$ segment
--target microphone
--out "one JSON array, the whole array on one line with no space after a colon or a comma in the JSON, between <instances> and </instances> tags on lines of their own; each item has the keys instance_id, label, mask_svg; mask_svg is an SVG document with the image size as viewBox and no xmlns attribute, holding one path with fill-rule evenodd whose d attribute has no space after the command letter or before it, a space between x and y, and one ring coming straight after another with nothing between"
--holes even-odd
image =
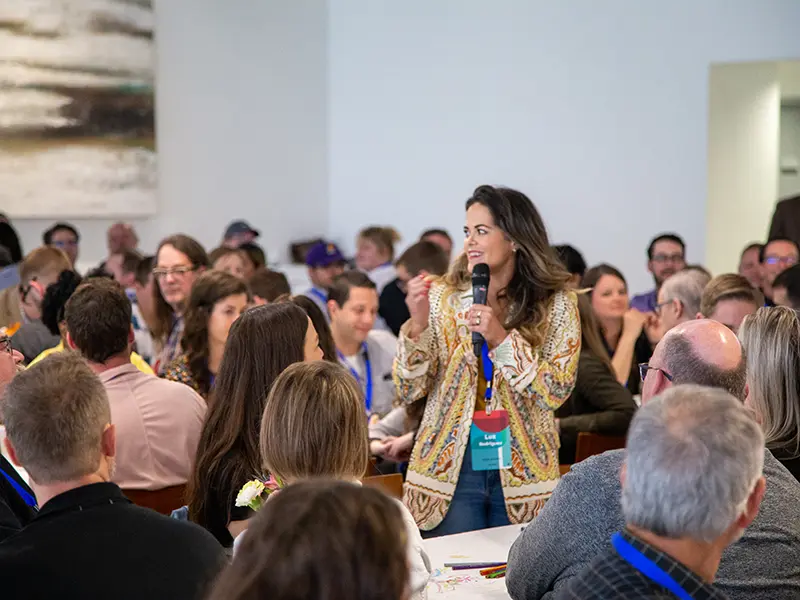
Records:
<instances>
[{"instance_id":1,"label":"microphone","mask_svg":"<svg viewBox=\"0 0 800 600\"><path fill-rule=\"evenodd\" d=\"M488 264L481 263L474 266L472 273L473 300L473 304L477 304L486 305L488 293L488 288L490 280L490 274ZM474 353L476 357L481 357L484 340L483 336L477 332L472 332L472 340Z\"/></svg>"}]
</instances>

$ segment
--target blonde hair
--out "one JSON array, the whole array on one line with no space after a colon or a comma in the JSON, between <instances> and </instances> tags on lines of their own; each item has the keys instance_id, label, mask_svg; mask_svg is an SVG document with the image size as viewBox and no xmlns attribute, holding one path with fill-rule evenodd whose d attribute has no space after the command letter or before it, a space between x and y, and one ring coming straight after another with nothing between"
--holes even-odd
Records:
<instances>
[{"instance_id":1,"label":"blonde hair","mask_svg":"<svg viewBox=\"0 0 800 600\"><path fill-rule=\"evenodd\" d=\"M395 228L388 226L371 226L363 229L358 235L359 239L371 241L381 251L385 251L389 253L390 260L394 261L394 245L400 241L401 237L399 233Z\"/></svg>"},{"instance_id":2,"label":"blonde hair","mask_svg":"<svg viewBox=\"0 0 800 600\"><path fill-rule=\"evenodd\" d=\"M720 302L731 300L739 300L753 303L757 307L761 307L764 303L763 295L760 291L754 288L746 278L738 274L729 273L720 275L712 279L705 288L701 298L700 313L706 317L710 317Z\"/></svg>"},{"instance_id":3,"label":"blonde hair","mask_svg":"<svg viewBox=\"0 0 800 600\"><path fill-rule=\"evenodd\" d=\"M765 446L771 450L781 450L788 454L787 459L800 457L800 318L795 310L785 307L762 308L753 315L747 316L742 324L739 336L747 357L747 381L749 388L749 402L760 418L765 437Z\"/></svg>"},{"instance_id":4,"label":"blonde hair","mask_svg":"<svg viewBox=\"0 0 800 600\"><path fill-rule=\"evenodd\" d=\"M366 473L369 457L367 420L362 392L356 381L344 367L335 363L319 361L291 365L276 379L265 402L260 433L260 451L262 464L265 470L285 481L322 477L341 479L360 479Z\"/></svg>"},{"instance_id":5,"label":"blonde hair","mask_svg":"<svg viewBox=\"0 0 800 600\"><path fill-rule=\"evenodd\" d=\"M44 246L35 249L26 256L20 266L20 280L23 284L27 284L35 277L40 277L46 275L56 275L66 270L72 270L72 264L68 257L61 249L50 246Z\"/></svg>"}]
</instances>

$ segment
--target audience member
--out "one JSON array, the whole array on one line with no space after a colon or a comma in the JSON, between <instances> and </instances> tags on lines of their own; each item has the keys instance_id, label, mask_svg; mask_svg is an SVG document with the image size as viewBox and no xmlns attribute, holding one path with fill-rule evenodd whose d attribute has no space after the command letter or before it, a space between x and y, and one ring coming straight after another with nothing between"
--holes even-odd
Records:
<instances>
[{"instance_id":1,"label":"audience member","mask_svg":"<svg viewBox=\"0 0 800 600\"><path fill-rule=\"evenodd\" d=\"M240 249L222 246L212 251L209 255L209 260L214 270L224 272L243 279L248 272L250 260L244 251Z\"/></svg>"},{"instance_id":2,"label":"audience member","mask_svg":"<svg viewBox=\"0 0 800 600\"><path fill-rule=\"evenodd\" d=\"M349 370L365 394L365 407L368 415L384 416L391 410L395 396L395 388L390 376L397 346L396 338L390 332L373 330L378 310L378 296L375 285L368 276L359 271L351 271L341 275L335 279L329 291L328 309L331 319L331 330L340 363Z\"/></svg>"},{"instance_id":3,"label":"audience member","mask_svg":"<svg viewBox=\"0 0 800 600\"><path fill-rule=\"evenodd\" d=\"M366 474L368 463L368 438L367 425L363 415L363 398L361 390L341 366L321 361L308 364L296 364L289 367L277 378L266 400L261 421L260 442L261 463L265 471L286 484L314 478L329 478L357 482ZM422 597L431 571L430 562L423 546L421 535L412 516L402 503L396 501L406 527L407 555L410 571L409 589L415 597Z\"/></svg>"},{"instance_id":4,"label":"audience member","mask_svg":"<svg viewBox=\"0 0 800 600\"><path fill-rule=\"evenodd\" d=\"M561 464L574 464L578 435L582 432L613 436L624 436L636 409L636 405L629 390L619 383L604 344L587 294L580 294L578 298L582 340L575 387L569 398L555 413L560 440L559 460Z\"/></svg>"},{"instance_id":5,"label":"audience member","mask_svg":"<svg viewBox=\"0 0 800 600\"><path fill-rule=\"evenodd\" d=\"M231 547L234 537L247 527L246 520L252 516L251 509L235 506L236 496L243 485L262 470L259 455L258 435L265 398L274 381L286 367L296 362L320 360L322 356L316 332L310 320L303 310L291 303L285 302L256 307L246 311L232 326L209 405L188 490L189 519L207 529L226 547Z\"/></svg>"},{"instance_id":6,"label":"audience member","mask_svg":"<svg viewBox=\"0 0 800 600\"><path fill-rule=\"evenodd\" d=\"M106 260L105 270L123 287L132 306L132 324L134 328L136 350L148 364L153 361L154 353L153 340L147 324L144 320L139 305L139 301L136 287L139 267L144 257L136 251L126 249L112 255ZM147 303L152 304L152 290L150 290L150 298L146 299ZM149 261L150 269L153 262ZM150 277L149 273L144 275Z\"/></svg>"},{"instance_id":7,"label":"audience member","mask_svg":"<svg viewBox=\"0 0 800 600\"><path fill-rule=\"evenodd\" d=\"M180 341L183 335L184 321L183 316L191 289L197 277L211 265L203 247L191 237L181 234L176 234L165 239L160 243L156 255L153 276L157 285L153 288L155 307L155 313L151 328L151 332L159 354L156 363L156 373L162 375L169 364L181 354Z\"/></svg>"},{"instance_id":8,"label":"audience member","mask_svg":"<svg viewBox=\"0 0 800 600\"><path fill-rule=\"evenodd\" d=\"M133 506L112 481L116 451L116 430L104 387L82 358L69 352L53 356L34 368L18 374L8 386L2 408L7 430L6 447L13 461L28 470L41 510L27 527L0 545L0 564L4 597L48 600L53 597L82 599L103 598L203 598L206 586L224 564L224 551L209 534L192 525L168 518L149 509ZM120 289L121 300L130 308Z\"/></svg>"},{"instance_id":9,"label":"audience member","mask_svg":"<svg viewBox=\"0 0 800 600\"><path fill-rule=\"evenodd\" d=\"M440 246L430 241L420 241L407 248L395 262L397 278L385 286L380 295L379 304L379 314L393 333L397 336L401 327L410 317L406 301L409 281L421 273L434 276L443 276L447 271L449 264L448 256L443 252Z\"/></svg>"},{"instance_id":10,"label":"audience member","mask_svg":"<svg viewBox=\"0 0 800 600\"><path fill-rule=\"evenodd\" d=\"M59 276L57 281L47 287L42 301L41 316L40 320L23 325L12 338L12 345L23 354L27 363L31 366L53 353L63 351L66 338L66 327L64 323L64 310L67 301L81 283L82 279L80 275L71 270L65 270Z\"/></svg>"},{"instance_id":11,"label":"audience member","mask_svg":"<svg viewBox=\"0 0 800 600\"><path fill-rule=\"evenodd\" d=\"M765 492L763 435L742 403L725 391L691 385L686 385L669 390L643 407L631 425L624 465L621 473L622 489L621 505L625 528L611 538L612 544L555 595L557 599L604 600L610 598L724 598L712 585L725 548L735 543L756 517Z\"/></svg>"},{"instance_id":12,"label":"audience member","mask_svg":"<svg viewBox=\"0 0 800 600\"><path fill-rule=\"evenodd\" d=\"M396 243L400 241L400 235L394 228L385 226L371 226L361 230L357 238L357 249L355 259L356 267L361 271L367 274L375 284L379 294L387 284L397 277L393 263Z\"/></svg>"},{"instance_id":13,"label":"audience member","mask_svg":"<svg viewBox=\"0 0 800 600\"><path fill-rule=\"evenodd\" d=\"M746 278L753 287L761 290L762 284L760 258L760 254L763 248L763 244L759 243L751 243L746 246L741 255L738 270L738 274Z\"/></svg>"},{"instance_id":14,"label":"audience member","mask_svg":"<svg viewBox=\"0 0 800 600\"><path fill-rule=\"evenodd\" d=\"M635 395L640 392L641 385L638 364L647 362L652 354L651 337L654 342L657 335L657 320L652 313L646 314L638 310L630 308L627 284L622 274L615 268L605 263L587 270L581 283L581 287L590 289L591 304L607 354L611 357L611 362L618 382L623 385Z\"/></svg>"},{"instance_id":15,"label":"audience member","mask_svg":"<svg viewBox=\"0 0 800 600\"><path fill-rule=\"evenodd\" d=\"M453 241L449 233L445 229L435 228L424 231L420 236L420 241L426 241L433 242L442 249L449 262L452 257Z\"/></svg>"},{"instance_id":16,"label":"audience member","mask_svg":"<svg viewBox=\"0 0 800 600\"><path fill-rule=\"evenodd\" d=\"M599 554L607 549L610 537L625 526L620 503L621 488L619 474L625 459L625 450L604 453L577 464L563 478L545 507L511 548L507 578L508 591L515 600L550 599ZM764 473L767 483L767 491L758 516L739 542L731 546L723 553L717 578L717 587L732 600L796 600L800 579L796 567L800 544L800 485L765 447L764 452ZM656 347L650 363L641 368L647 375L642 396L643 405L672 386L692 384L724 389L743 402L746 388L746 367L740 344L733 332L720 323L707 320L694 320L679 325L668 332Z\"/></svg>"},{"instance_id":17,"label":"audience member","mask_svg":"<svg viewBox=\"0 0 800 600\"><path fill-rule=\"evenodd\" d=\"M685 257L685 243L679 236L673 233L664 233L653 239L648 247L647 254L648 258L647 269L653 276L656 288L644 294L634 296L630 304L632 308L644 313L656 311L658 290L667 278L682 270L686 266Z\"/></svg>"},{"instance_id":18,"label":"audience member","mask_svg":"<svg viewBox=\"0 0 800 600\"><path fill-rule=\"evenodd\" d=\"M23 261L20 266L19 273L20 282L18 286L10 287L0 292L0 328L6 328L7 335L11 336L19 329L22 324L40 320L41 316L41 304L47 287L58 279L61 272L72 268L69 259L64 252L56 248L48 247L41 247L32 251Z\"/></svg>"},{"instance_id":19,"label":"audience member","mask_svg":"<svg viewBox=\"0 0 800 600\"><path fill-rule=\"evenodd\" d=\"M696 269L686 269L667 278L662 284L658 292L658 302L656 309L659 320L660 336L679 324L694 319L700 311L703 292L711 277L704 272Z\"/></svg>"},{"instance_id":20,"label":"audience member","mask_svg":"<svg viewBox=\"0 0 800 600\"><path fill-rule=\"evenodd\" d=\"M58 222L43 233L43 245L59 248L68 256L72 268L75 268L79 252L79 247L80 237L76 228L68 223Z\"/></svg>"},{"instance_id":21,"label":"audience member","mask_svg":"<svg viewBox=\"0 0 800 600\"><path fill-rule=\"evenodd\" d=\"M98 265L97 270L104 271L113 275L109 268L108 262L113 256L133 252L138 254L137 249L139 241L136 233L132 225L126 223L118 222L111 226L107 232L107 239L108 257Z\"/></svg>"},{"instance_id":22,"label":"audience member","mask_svg":"<svg viewBox=\"0 0 800 600\"><path fill-rule=\"evenodd\" d=\"M132 305L132 323L134 330L136 342L136 349L149 364L153 364L156 358L155 345L151 331L152 325L156 320L155 281L152 271L155 256L145 256L138 263L134 274L133 295L127 293Z\"/></svg>"},{"instance_id":23,"label":"audience member","mask_svg":"<svg viewBox=\"0 0 800 600\"><path fill-rule=\"evenodd\" d=\"M254 273L249 282L250 291L253 297L253 303L256 305L262 305L274 302L280 298L291 295L291 289L286 275L280 272L271 270L264 268L260 268Z\"/></svg>"},{"instance_id":24,"label":"audience member","mask_svg":"<svg viewBox=\"0 0 800 600\"><path fill-rule=\"evenodd\" d=\"M259 512L238 549L232 564L221 576L209 600L252 600L258 598L277 600L318 600L323 599L378 600L407 600L409 569L405 551L407 534L404 528L400 507L380 491L344 482L322 481L299 482L275 495Z\"/></svg>"},{"instance_id":25,"label":"audience member","mask_svg":"<svg viewBox=\"0 0 800 600\"><path fill-rule=\"evenodd\" d=\"M570 245L555 245L553 248L560 259L571 276L569 287L576 289L580 287L583 278L587 269L586 263L582 255L577 249Z\"/></svg>"},{"instance_id":26,"label":"audience member","mask_svg":"<svg viewBox=\"0 0 800 600\"><path fill-rule=\"evenodd\" d=\"M775 305L789 307L799 311L800 307L800 265L794 265L781 272L775 279L772 284L773 296L773 301Z\"/></svg>"},{"instance_id":27,"label":"audience member","mask_svg":"<svg viewBox=\"0 0 800 600\"><path fill-rule=\"evenodd\" d=\"M189 386L199 393L203 398L207 398L213 386L221 363L226 342L232 325L249 305L250 297L247 285L242 279L223 271L212 271L200 275L193 285L185 311L183 336L181 340L182 354L166 367L164 377L169 380L179 382Z\"/></svg>"},{"instance_id":28,"label":"audience member","mask_svg":"<svg viewBox=\"0 0 800 600\"><path fill-rule=\"evenodd\" d=\"M11 260L12 264L17 264L22 262L24 256L18 234L8 219L4 214L0 213L0 245L6 248L9 252L11 256Z\"/></svg>"},{"instance_id":29,"label":"audience member","mask_svg":"<svg viewBox=\"0 0 800 600\"><path fill-rule=\"evenodd\" d=\"M303 295L299 295L291 298L292 302L304 310L310 319L318 336L319 346L322 351L324 360L332 362L338 362L338 358L336 352L336 348L330 326L325 315L316 303L310 297Z\"/></svg>"},{"instance_id":30,"label":"audience member","mask_svg":"<svg viewBox=\"0 0 800 600\"><path fill-rule=\"evenodd\" d=\"M797 245L792 241L785 239L770 239L761 250L760 258L762 278L762 290L764 294L766 306L774 306L773 293L773 284L777 276L790 267L796 264L800 258L800 252Z\"/></svg>"},{"instance_id":31,"label":"audience member","mask_svg":"<svg viewBox=\"0 0 800 600\"><path fill-rule=\"evenodd\" d=\"M260 235L259 231L250 226L248 222L243 220L237 220L231 222L227 227L224 234L222 245L229 248L238 248L245 244L254 242Z\"/></svg>"},{"instance_id":32,"label":"audience member","mask_svg":"<svg viewBox=\"0 0 800 600\"><path fill-rule=\"evenodd\" d=\"M742 326L740 338L747 359L748 391L745 403L754 410L761 425L766 439L766 448L800 481L800 390L797 385L800 380L800 317L795 310L784 307L760 308L757 313L746 317Z\"/></svg>"},{"instance_id":33,"label":"audience member","mask_svg":"<svg viewBox=\"0 0 800 600\"><path fill-rule=\"evenodd\" d=\"M764 304L763 296L759 290L753 287L744 276L731 273L721 275L711 280L703 291L700 304L700 309L696 316L697 319L707 318L723 324L737 334L742 322L746 316L755 313L757 309Z\"/></svg>"},{"instance_id":34,"label":"audience member","mask_svg":"<svg viewBox=\"0 0 800 600\"><path fill-rule=\"evenodd\" d=\"M769 234L769 239L785 239L793 241L796 246L800 247L800 195L796 195L791 197L780 200L776 205L770 225Z\"/></svg>"},{"instance_id":35,"label":"audience member","mask_svg":"<svg viewBox=\"0 0 800 600\"><path fill-rule=\"evenodd\" d=\"M267 268L267 259L264 250L258 245L253 242L248 242L239 246L240 250L244 252L245 258L245 265L244 280L249 281L252 276L258 269Z\"/></svg>"},{"instance_id":36,"label":"audience member","mask_svg":"<svg viewBox=\"0 0 800 600\"><path fill-rule=\"evenodd\" d=\"M123 287L130 296L133 292L133 288L136 276L136 270L142 258L141 254L134 250L128 250L127 249L111 254L106 260L104 266L105 272L109 275Z\"/></svg>"},{"instance_id":37,"label":"audience member","mask_svg":"<svg viewBox=\"0 0 800 600\"><path fill-rule=\"evenodd\" d=\"M91 279L78 288L67 303L65 314L68 346L82 355L97 375L106 391L116 432L116 468L111 477L122 489L155 490L187 483L205 415L205 405L201 398L188 387L157 378L151 373L144 373L133 365L130 349L133 339L130 302L119 284L105 279Z\"/></svg>"},{"instance_id":38,"label":"audience member","mask_svg":"<svg viewBox=\"0 0 800 600\"><path fill-rule=\"evenodd\" d=\"M311 299L318 305L329 322L329 317L327 307L329 289L333 283L334 279L344 272L346 263L344 256L336 245L331 243L321 242L311 247L306 255L305 261L308 268L308 276L312 286L303 293Z\"/></svg>"}]
</instances>

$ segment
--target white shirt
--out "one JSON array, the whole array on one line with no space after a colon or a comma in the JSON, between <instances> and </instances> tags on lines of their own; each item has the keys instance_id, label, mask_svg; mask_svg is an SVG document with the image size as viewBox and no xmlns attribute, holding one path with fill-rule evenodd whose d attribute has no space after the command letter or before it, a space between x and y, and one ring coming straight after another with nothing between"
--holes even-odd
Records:
<instances>
[{"instance_id":1,"label":"white shirt","mask_svg":"<svg viewBox=\"0 0 800 600\"><path fill-rule=\"evenodd\" d=\"M397 278L396 269L392 263L386 263L367 272L368 277L374 282L377 287L378 295L380 295L385 286Z\"/></svg>"},{"instance_id":2,"label":"white shirt","mask_svg":"<svg viewBox=\"0 0 800 600\"><path fill-rule=\"evenodd\" d=\"M366 347L366 357L363 350L352 356L339 356L340 363L352 372L356 373L362 389L366 395L366 358L369 358L370 369L372 380L372 403L370 413L384 416L392 410L396 392L391 376L393 363L397 346L397 339L391 332L372 329L368 335L365 343Z\"/></svg>"}]
</instances>

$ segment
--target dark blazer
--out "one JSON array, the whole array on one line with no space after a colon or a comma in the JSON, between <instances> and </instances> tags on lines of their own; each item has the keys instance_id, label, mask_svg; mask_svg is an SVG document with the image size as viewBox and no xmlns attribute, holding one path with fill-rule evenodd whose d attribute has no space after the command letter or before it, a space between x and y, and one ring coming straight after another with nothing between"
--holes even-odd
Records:
<instances>
[{"instance_id":1,"label":"dark blazer","mask_svg":"<svg viewBox=\"0 0 800 600\"><path fill-rule=\"evenodd\" d=\"M583 432L620 436L625 435L636 408L630 391L619 383L611 370L594 354L584 346L581 351L574 390L566 402L554 414L559 420L561 444L559 459L561 464L572 464L575 460L575 455L578 433Z\"/></svg>"},{"instance_id":2,"label":"dark blazer","mask_svg":"<svg viewBox=\"0 0 800 600\"><path fill-rule=\"evenodd\" d=\"M209 533L190 523L168 518L148 509L133 505L114 483L97 483L67 491L48 501L29 525L0 545L0 565L2 597L34 600L71 599L160 600L202 599L205 595L209 584L225 563L226 555L223 549Z\"/></svg>"},{"instance_id":3,"label":"dark blazer","mask_svg":"<svg viewBox=\"0 0 800 600\"><path fill-rule=\"evenodd\" d=\"M0 474L0 542L17 532L30 522L36 515L36 508L29 507L14 487L3 474ZM0 454L0 469L17 483L25 491L33 497L33 492L27 484L19 475L13 466Z\"/></svg>"},{"instance_id":4,"label":"dark blazer","mask_svg":"<svg viewBox=\"0 0 800 600\"><path fill-rule=\"evenodd\" d=\"M781 200L776 205L769 231L769 239L782 238L788 239L792 241L800 247L800 195Z\"/></svg>"}]
</instances>

